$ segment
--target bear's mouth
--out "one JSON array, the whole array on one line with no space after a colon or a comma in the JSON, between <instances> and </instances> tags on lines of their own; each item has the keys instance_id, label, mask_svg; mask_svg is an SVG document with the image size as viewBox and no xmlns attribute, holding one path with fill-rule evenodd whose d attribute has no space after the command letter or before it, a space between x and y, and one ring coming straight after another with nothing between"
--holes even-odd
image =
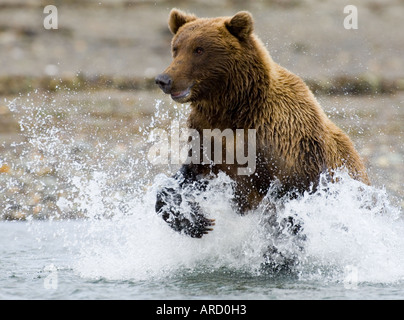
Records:
<instances>
[{"instance_id":1,"label":"bear's mouth","mask_svg":"<svg viewBox=\"0 0 404 320\"><path fill-rule=\"evenodd\" d=\"M191 93L191 91L192 85L186 89L182 91L176 92L172 92L171 94L171 98L176 101L179 102L186 102L189 97L190 97Z\"/></svg>"}]
</instances>

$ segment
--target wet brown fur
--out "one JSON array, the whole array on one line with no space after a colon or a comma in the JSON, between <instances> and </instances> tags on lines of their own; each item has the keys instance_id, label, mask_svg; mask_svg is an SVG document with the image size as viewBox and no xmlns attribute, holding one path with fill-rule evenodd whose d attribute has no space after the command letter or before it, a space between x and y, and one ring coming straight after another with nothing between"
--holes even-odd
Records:
<instances>
[{"instance_id":1,"label":"wet brown fur","mask_svg":"<svg viewBox=\"0 0 404 320\"><path fill-rule=\"evenodd\" d=\"M369 184L364 165L348 136L328 118L310 90L300 78L274 62L265 47L253 32L253 20L249 12L240 12L233 17L201 18L173 9L170 14L169 27L174 35L172 42L173 63L164 71L173 78L172 92L179 92L192 85L192 93L187 102L191 102L191 113L188 120L189 127L197 129L200 133L204 129L257 129L257 168L255 174L248 176L237 176L237 165L218 165L213 168L213 172L223 171L230 175L237 183L237 194L241 197L240 206L243 211L253 208L261 201L269 186L275 179L279 179L285 192L293 190L302 191L307 190L318 182L321 173L345 166L352 177ZM192 165L196 174L208 174L212 168L206 165ZM203 49L203 53L199 55L194 50L199 47Z\"/></svg>"}]
</instances>

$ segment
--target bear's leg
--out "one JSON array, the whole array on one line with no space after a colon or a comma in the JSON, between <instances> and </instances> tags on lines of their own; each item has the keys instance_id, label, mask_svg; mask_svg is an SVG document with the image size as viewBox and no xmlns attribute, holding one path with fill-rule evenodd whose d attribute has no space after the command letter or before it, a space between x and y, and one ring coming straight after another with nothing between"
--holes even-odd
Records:
<instances>
[{"instance_id":1,"label":"bear's leg","mask_svg":"<svg viewBox=\"0 0 404 320\"><path fill-rule=\"evenodd\" d=\"M214 220L206 218L203 214L199 204L193 199L192 194L188 194L183 192L186 188L188 192L190 191L199 192L205 189L206 183L196 179L196 178L188 166L185 164L173 178L179 181L179 188L165 187L158 191L155 208L157 214L161 216L176 232L184 232L185 234L194 238L200 238L205 234L214 229L210 228L214 225ZM184 208L187 208L187 212L183 212Z\"/></svg>"},{"instance_id":2,"label":"bear's leg","mask_svg":"<svg viewBox=\"0 0 404 320\"><path fill-rule=\"evenodd\" d=\"M296 216L279 217L278 214L280 210L284 210L283 206L280 202L276 203L271 202L267 204L265 213L262 222L270 236L268 238L270 242L264 255L264 262L263 267L272 273L288 273L292 272L300 262L300 258L304 251L304 247L306 240L306 235L303 228L303 222Z\"/></svg>"}]
</instances>

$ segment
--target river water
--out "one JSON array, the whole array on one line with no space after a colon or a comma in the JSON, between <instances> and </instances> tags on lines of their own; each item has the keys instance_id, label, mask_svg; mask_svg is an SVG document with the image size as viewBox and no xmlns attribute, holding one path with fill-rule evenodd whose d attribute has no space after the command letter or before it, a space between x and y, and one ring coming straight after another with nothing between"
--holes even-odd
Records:
<instances>
[{"instance_id":1,"label":"river water","mask_svg":"<svg viewBox=\"0 0 404 320\"><path fill-rule=\"evenodd\" d=\"M260 267L261 250L266 238L256 232L257 222L254 218L241 218L231 224L231 232L219 222L214 233L201 240L189 239L173 233L149 212L144 211L125 218L105 221L58 221L4 222L0 223L2 241L0 267L0 299L325 299L402 299L404 295L404 259L403 222L385 217L372 217L362 212L345 214L337 219L334 213L325 217L313 217L310 226L305 222L310 235L306 250L295 272L274 274ZM352 215L360 215L359 220L349 225Z\"/></svg>"},{"instance_id":2,"label":"river water","mask_svg":"<svg viewBox=\"0 0 404 320\"><path fill-rule=\"evenodd\" d=\"M185 121L189 109L162 100L111 93L82 95L61 93L54 95L33 94L8 101L7 107L21 129L10 141L3 143L0 166L1 194L0 299L404 299L404 222L402 213L403 165L402 96L371 98L324 97L320 99L330 117L352 136L360 152L366 159L374 186L364 186L338 171L340 181L335 184L324 184L317 192L277 205L278 218L293 216L301 221L306 239L302 246L296 246L293 238L286 236L279 241L272 238L266 223L264 205L245 216L236 216L231 207L231 187L227 177L220 175L201 198L201 205L208 216L217 220L214 230L201 239L192 239L172 231L154 212L156 189L179 167L175 164L162 167L149 165L147 152L152 128L168 128L170 120ZM282 254L294 256L293 268L279 271L266 266L264 257L269 245L274 245ZM383 113L377 109L382 103L384 107Z\"/></svg>"}]
</instances>

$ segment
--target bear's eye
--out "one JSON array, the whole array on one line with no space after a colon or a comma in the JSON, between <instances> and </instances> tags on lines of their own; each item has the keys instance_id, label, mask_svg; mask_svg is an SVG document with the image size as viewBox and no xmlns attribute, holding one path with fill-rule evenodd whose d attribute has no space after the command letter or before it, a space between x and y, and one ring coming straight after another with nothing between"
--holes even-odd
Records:
<instances>
[{"instance_id":1,"label":"bear's eye","mask_svg":"<svg viewBox=\"0 0 404 320\"><path fill-rule=\"evenodd\" d=\"M179 48L175 47L172 49L173 56L175 57L177 55L178 49Z\"/></svg>"},{"instance_id":2,"label":"bear's eye","mask_svg":"<svg viewBox=\"0 0 404 320\"><path fill-rule=\"evenodd\" d=\"M202 47L197 47L194 51L195 54L199 55L203 54L204 50Z\"/></svg>"}]
</instances>

